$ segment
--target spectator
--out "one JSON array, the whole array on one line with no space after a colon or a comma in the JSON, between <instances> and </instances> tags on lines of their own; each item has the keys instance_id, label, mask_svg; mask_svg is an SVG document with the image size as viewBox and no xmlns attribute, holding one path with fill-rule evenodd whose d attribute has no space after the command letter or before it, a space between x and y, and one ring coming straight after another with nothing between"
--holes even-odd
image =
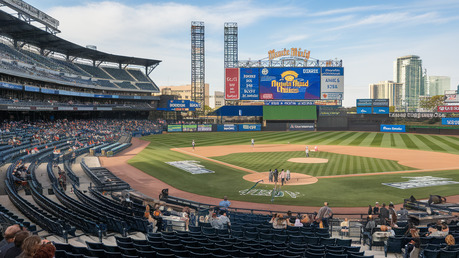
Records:
<instances>
[{"instance_id":1,"label":"spectator","mask_svg":"<svg viewBox=\"0 0 459 258\"><path fill-rule=\"evenodd\" d=\"M227 216L227 212L225 211L221 211L221 216L219 218L222 223L224 229L229 228L230 228L231 224L230 220Z\"/></svg>"},{"instance_id":2,"label":"spectator","mask_svg":"<svg viewBox=\"0 0 459 258\"><path fill-rule=\"evenodd\" d=\"M0 252L3 253L10 248L14 246L14 238L16 234L22 230L22 228L21 226L16 224L17 225L14 225L7 227L4 233L4 238L0 243Z\"/></svg>"},{"instance_id":3,"label":"spectator","mask_svg":"<svg viewBox=\"0 0 459 258\"><path fill-rule=\"evenodd\" d=\"M387 225L387 223L389 219L389 211L386 207L386 205L387 204L383 203L381 208L380 211L379 215L380 221L380 225Z\"/></svg>"},{"instance_id":4,"label":"spectator","mask_svg":"<svg viewBox=\"0 0 459 258\"><path fill-rule=\"evenodd\" d=\"M22 253L17 257L20 258L33 258L33 257L40 247L42 242L40 237L36 235L33 235L28 237L23 241L22 248Z\"/></svg>"},{"instance_id":5,"label":"spectator","mask_svg":"<svg viewBox=\"0 0 459 258\"><path fill-rule=\"evenodd\" d=\"M389 212L390 226L391 228L395 228L398 227L397 222L397 214L395 210L394 206L391 202L389 205Z\"/></svg>"},{"instance_id":6,"label":"spectator","mask_svg":"<svg viewBox=\"0 0 459 258\"><path fill-rule=\"evenodd\" d=\"M34 258L53 258L55 255L56 247L50 242L46 240L44 240L43 239L42 244L33 257Z\"/></svg>"},{"instance_id":7,"label":"spectator","mask_svg":"<svg viewBox=\"0 0 459 258\"><path fill-rule=\"evenodd\" d=\"M374 215L378 215L380 212L379 202L376 202L374 207L373 208L373 213Z\"/></svg>"},{"instance_id":8,"label":"spectator","mask_svg":"<svg viewBox=\"0 0 459 258\"><path fill-rule=\"evenodd\" d=\"M220 209L225 210L227 210L231 204L230 200L229 202L226 195L225 197L224 195L224 199L219 203Z\"/></svg>"},{"instance_id":9,"label":"spectator","mask_svg":"<svg viewBox=\"0 0 459 258\"><path fill-rule=\"evenodd\" d=\"M156 208L156 209L153 213L153 218L156 222L157 229L158 231L162 231L163 224L162 213L161 214L160 208Z\"/></svg>"},{"instance_id":10,"label":"spectator","mask_svg":"<svg viewBox=\"0 0 459 258\"><path fill-rule=\"evenodd\" d=\"M449 234L445 237L445 241L447 245L447 246L443 248L443 250L450 251L455 251L456 249L454 247L456 243L455 244L455 239L453 235Z\"/></svg>"},{"instance_id":11,"label":"spectator","mask_svg":"<svg viewBox=\"0 0 459 258\"><path fill-rule=\"evenodd\" d=\"M321 222L322 220L323 226L324 228L328 228L329 224L328 222L329 220L333 215L332 211L329 207L328 204L329 206L328 202L324 202L324 206L319 209L318 216L318 218Z\"/></svg>"},{"instance_id":12,"label":"spectator","mask_svg":"<svg viewBox=\"0 0 459 258\"><path fill-rule=\"evenodd\" d=\"M284 215L279 214L275 220L274 220L273 224L273 228L278 229L286 229L287 227L287 220L282 216Z\"/></svg>"},{"instance_id":13,"label":"spectator","mask_svg":"<svg viewBox=\"0 0 459 258\"><path fill-rule=\"evenodd\" d=\"M295 220L294 226L297 227L303 227L304 225L301 221L302 217L301 214L298 214L297 218Z\"/></svg>"},{"instance_id":14,"label":"spectator","mask_svg":"<svg viewBox=\"0 0 459 258\"><path fill-rule=\"evenodd\" d=\"M346 236L349 235L349 222L347 218L345 218L344 221L342 221L340 225L341 227L341 234Z\"/></svg>"},{"instance_id":15,"label":"spectator","mask_svg":"<svg viewBox=\"0 0 459 258\"><path fill-rule=\"evenodd\" d=\"M0 255L1 258L6 258L13 257L13 258L21 254L22 250L22 245L25 239L30 236L30 233L27 231L20 231L16 233L14 237L14 246L6 250L1 252Z\"/></svg>"},{"instance_id":16,"label":"spectator","mask_svg":"<svg viewBox=\"0 0 459 258\"><path fill-rule=\"evenodd\" d=\"M210 224L213 228L218 229L223 229L223 225L222 221L218 218L216 213L213 213L211 218L210 219Z\"/></svg>"}]
</instances>

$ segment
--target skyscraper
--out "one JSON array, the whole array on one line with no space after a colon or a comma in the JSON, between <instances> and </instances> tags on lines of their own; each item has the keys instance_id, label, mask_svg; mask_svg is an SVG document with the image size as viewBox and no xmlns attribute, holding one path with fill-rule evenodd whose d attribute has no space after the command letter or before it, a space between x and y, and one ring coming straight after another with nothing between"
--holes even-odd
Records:
<instances>
[{"instance_id":1,"label":"skyscraper","mask_svg":"<svg viewBox=\"0 0 459 258\"><path fill-rule=\"evenodd\" d=\"M392 81L383 81L374 84L370 84L369 89L370 87L370 98L373 99L389 99L389 106L393 106L397 109L401 109L402 107L402 90L403 84L399 83L396 83Z\"/></svg>"},{"instance_id":2,"label":"skyscraper","mask_svg":"<svg viewBox=\"0 0 459 258\"><path fill-rule=\"evenodd\" d=\"M394 63L394 82L403 84L402 97L405 106L408 111L415 111L419 106L419 96L424 93L424 83L422 69L422 61L419 56L413 55L399 57Z\"/></svg>"},{"instance_id":3,"label":"skyscraper","mask_svg":"<svg viewBox=\"0 0 459 258\"><path fill-rule=\"evenodd\" d=\"M426 82L427 83L426 87L427 91L426 94L427 96L444 95L446 90L450 90L451 86L451 78L447 76L428 76Z\"/></svg>"}]
</instances>

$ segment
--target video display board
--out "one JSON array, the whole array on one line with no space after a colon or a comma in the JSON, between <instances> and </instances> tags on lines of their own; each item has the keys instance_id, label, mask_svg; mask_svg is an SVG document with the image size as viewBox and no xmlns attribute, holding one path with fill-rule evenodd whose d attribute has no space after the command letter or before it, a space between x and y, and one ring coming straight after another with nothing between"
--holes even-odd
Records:
<instances>
[{"instance_id":1,"label":"video display board","mask_svg":"<svg viewBox=\"0 0 459 258\"><path fill-rule=\"evenodd\" d=\"M320 99L320 68L284 68L261 68L259 94L261 100L278 100L289 99L293 100L300 99Z\"/></svg>"},{"instance_id":2,"label":"video display board","mask_svg":"<svg viewBox=\"0 0 459 258\"><path fill-rule=\"evenodd\" d=\"M335 100L339 101L343 99L344 87L344 69L341 67L266 67L262 68L226 68L225 73L225 99L230 100L331 100Z\"/></svg>"}]
</instances>

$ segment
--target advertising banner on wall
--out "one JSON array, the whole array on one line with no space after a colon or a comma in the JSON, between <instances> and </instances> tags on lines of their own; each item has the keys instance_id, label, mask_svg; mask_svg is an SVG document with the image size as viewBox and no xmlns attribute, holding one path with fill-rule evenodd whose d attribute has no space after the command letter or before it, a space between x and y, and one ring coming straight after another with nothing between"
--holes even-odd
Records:
<instances>
[{"instance_id":1,"label":"advertising banner on wall","mask_svg":"<svg viewBox=\"0 0 459 258\"><path fill-rule=\"evenodd\" d=\"M218 125L217 127L217 131L237 131L237 126L234 124L224 124L222 125Z\"/></svg>"},{"instance_id":2,"label":"advertising banner on wall","mask_svg":"<svg viewBox=\"0 0 459 258\"><path fill-rule=\"evenodd\" d=\"M183 125L182 127L182 131L185 132L196 132L197 130L197 125Z\"/></svg>"},{"instance_id":3,"label":"advertising banner on wall","mask_svg":"<svg viewBox=\"0 0 459 258\"><path fill-rule=\"evenodd\" d=\"M225 71L225 99L230 100L238 100L240 96L239 93L239 68L226 68Z\"/></svg>"},{"instance_id":4,"label":"advertising banner on wall","mask_svg":"<svg viewBox=\"0 0 459 258\"><path fill-rule=\"evenodd\" d=\"M389 107L389 99L372 99L372 106L377 107Z\"/></svg>"},{"instance_id":5,"label":"advertising banner on wall","mask_svg":"<svg viewBox=\"0 0 459 258\"><path fill-rule=\"evenodd\" d=\"M260 87L259 92L261 100L281 100L288 99L292 100L309 99L320 99L320 68L288 68L284 67L268 68L261 68L260 79Z\"/></svg>"},{"instance_id":6,"label":"advertising banner on wall","mask_svg":"<svg viewBox=\"0 0 459 258\"><path fill-rule=\"evenodd\" d=\"M356 110L357 114L372 114L372 108L370 107L357 107Z\"/></svg>"},{"instance_id":7,"label":"advertising banner on wall","mask_svg":"<svg viewBox=\"0 0 459 258\"><path fill-rule=\"evenodd\" d=\"M380 131L383 132L406 132L406 128L405 125L389 125L381 124L380 127Z\"/></svg>"},{"instance_id":8,"label":"advertising banner on wall","mask_svg":"<svg viewBox=\"0 0 459 258\"><path fill-rule=\"evenodd\" d=\"M243 100L258 100L259 98L259 68L240 68L240 99Z\"/></svg>"},{"instance_id":9,"label":"advertising banner on wall","mask_svg":"<svg viewBox=\"0 0 459 258\"><path fill-rule=\"evenodd\" d=\"M182 132L182 125L168 125L168 127L167 131L170 132Z\"/></svg>"},{"instance_id":10,"label":"advertising banner on wall","mask_svg":"<svg viewBox=\"0 0 459 258\"><path fill-rule=\"evenodd\" d=\"M373 114L389 114L389 107L373 107Z\"/></svg>"},{"instance_id":11,"label":"advertising banner on wall","mask_svg":"<svg viewBox=\"0 0 459 258\"><path fill-rule=\"evenodd\" d=\"M459 127L459 118L442 118L442 125L458 125Z\"/></svg>"},{"instance_id":12,"label":"advertising banner on wall","mask_svg":"<svg viewBox=\"0 0 459 258\"><path fill-rule=\"evenodd\" d=\"M314 128L314 123L289 123L288 128L289 131L314 131L315 127Z\"/></svg>"},{"instance_id":13,"label":"advertising banner on wall","mask_svg":"<svg viewBox=\"0 0 459 258\"><path fill-rule=\"evenodd\" d=\"M446 103L451 102L459 102L459 99L458 94L445 94L445 101Z\"/></svg>"},{"instance_id":14,"label":"advertising banner on wall","mask_svg":"<svg viewBox=\"0 0 459 258\"><path fill-rule=\"evenodd\" d=\"M356 106L359 107L371 107L373 103L373 100L371 99L357 99L356 102Z\"/></svg>"},{"instance_id":15,"label":"advertising banner on wall","mask_svg":"<svg viewBox=\"0 0 459 258\"><path fill-rule=\"evenodd\" d=\"M440 112L445 112L458 113L459 111L459 106L455 105L457 106L438 106L437 111Z\"/></svg>"},{"instance_id":16,"label":"advertising banner on wall","mask_svg":"<svg viewBox=\"0 0 459 258\"><path fill-rule=\"evenodd\" d=\"M238 131L261 131L261 124L239 124L238 127Z\"/></svg>"},{"instance_id":17,"label":"advertising banner on wall","mask_svg":"<svg viewBox=\"0 0 459 258\"><path fill-rule=\"evenodd\" d=\"M212 125L198 125L197 130L199 132L211 132L212 130Z\"/></svg>"},{"instance_id":18,"label":"advertising banner on wall","mask_svg":"<svg viewBox=\"0 0 459 258\"><path fill-rule=\"evenodd\" d=\"M321 73L322 71L321 82L321 99L330 99L343 100L344 90L344 67L323 67Z\"/></svg>"}]
</instances>

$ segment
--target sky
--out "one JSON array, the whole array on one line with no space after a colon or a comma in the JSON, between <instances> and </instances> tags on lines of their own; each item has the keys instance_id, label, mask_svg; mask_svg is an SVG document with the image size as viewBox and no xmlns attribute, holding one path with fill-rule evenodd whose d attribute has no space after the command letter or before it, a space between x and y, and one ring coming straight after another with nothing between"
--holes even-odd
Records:
<instances>
[{"instance_id":1,"label":"sky","mask_svg":"<svg viewBox=\"0 0 459 258\"><path fill-rule=\"evenodd\" d=\"M239 60L259 60L267 57L269 50L295 47L309 50L311 58L323 60L342 59L344 68L344 94L343 107L355 106L356 98L369 98L369 84L393 79L393 62L398 57L408 55L419 55L428 75L451 76L451 89L455 89L459 83L459 0L438 0L434 1L416 0L400 1L336 0L324 1L282 0L274 1L262 0L226 1L204 0L191 1L119 0L103 1L91 0L25 0L30 4L59 20L60 37L83 46L95 45L101 52L161 60L160 65L149 75L158 86L184 85L191 83L191 21L202 21L205 25L206 83L210 84L211 93L224 90L224 79L223 32L225 22L236 22L238 26Z\"/></svg>"}]
</instances>

